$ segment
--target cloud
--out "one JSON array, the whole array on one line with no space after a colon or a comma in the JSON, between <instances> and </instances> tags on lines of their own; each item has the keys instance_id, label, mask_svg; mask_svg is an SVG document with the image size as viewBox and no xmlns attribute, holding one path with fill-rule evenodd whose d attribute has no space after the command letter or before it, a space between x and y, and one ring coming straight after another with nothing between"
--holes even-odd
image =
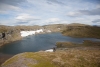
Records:
<instances>
[{"instance_id":1,"label":"cloud","mask_svg":"<svg viewBox=\"0 0 100 67\"><path fill-rule=\"evenodd\" d=\"M53 4L53 3L62 5L66 5L62 2L57 0L47 0L48 5L49 4Z\"/></svg>"},{"instance_id":2,"label":"cloud","mask_svg":"<svg viewBox=\"0 0 100 67\"><path fill-rule=\"evenodd\" d=\"M88 10L79 10L75 12L70 12L66 15L69 16L74 17L78 16L87 15L100 15L100 8L96 8L98 9Z\"/></svg>"},{"instance_id":3,"label":"cloud","mask_svg":"<svg viewBox=\"0 0 100 67\"><path fill-rule=\"evenodd\" d=\"M19 15L15 18L15 19L19 21L26 21L37 20L41 20L39 19L38 19L35 17L29 14L24 13Z\"/></svg>"},{"instance_id":4,"label":"cloud","mask_svg":"<svg viewBox=\"0 0 100 67\"><path fill-rule=\"evenodd\" d=\"M0 3L0 13L6 13L8 9L9 10L20 10L20 8L18 7L6 4L4 4Z\"/></svg>"},{"instance_id":5,"label":"cloud","mask_svg":"<svg viewBox=\"0 0 100 67\"><path fill-rule=\"evenodd\" d=\"M100 23L100 19L95 19L97 20L91 21L94 23Z\"/></svg>"},{"instance_id":6,"label":"cloud","mask_svg":"<svg viewBox=\"0 0 100 67\"><path fill-rule=\"evenodd\" d=\"M78 12L70 12L66 15L72 17L76 17L82 15L82 13Z\"/></svg>"},{"instance_id":7,"label":"cloud","mask_svg":"<svg viewBox=\"0 0 100 67\"><path fill-rule=\"evenodd\" d=\"M100 15L100 8L96 8L98 9L88 10L79 10L80 13L84 15Z\"/></svg>"},{"instance_id":8,"label":"cloud","mask_svg":"<svg viewBox=\"0 0 100 67\"><path fill-rule=\"evenodd\" d=\"M27 24L32 24L36 21L37 21L41 20L39 18L26 13L21 13L23 14L19 14L19 15L15 17L16 21L16 24L19 24L17 25L22 24L20 25L24 24L29 25Z\"/></svg>"},{"instance_id":9,"label":"cloud","mask_svg":"<svg viewBox=\"0 0 100 67\"><path fill-rule=\"evenodd\" d=\"M96 4L100 4L100 0L84 0L84 2L96 3ZM82 0L83 1L83 0Z\"/></svg>"},{"instance_id":10,"label":"cloud","mask_svg":"<svg viewBox=\"0 0 100 67\"><path fill-rule=\"evenodd\" d=\"M7 25L35 25L56 24L61 23L59 24L64 23L71 23L76 22L88 24L95 24L91 21L97 20L95 19L99 19L100 15L100 5L95 3L98 1L96 0L75 0L77 1L73 0L0 0L0 23ZM69 16L66 16L66 14L67 12L68 13L67 15ZM96 24L99 22L95 23ZM69 17L70 16L72 17Z\"/></svg>"},{"instance_id":11,"label":"cloud","mask_svg":"<svg viewBox=\"0 0 100 67\"><path fill-rule=\"evenodd\" d=\"M59 23L61 20L58 18L50 18L45 21L47 24L52 24Z\"/></svg>"},{"instance_id":12,"label":"cloud","mask_svg":"<svg viewBox=\"0 0 100 67\"><path fill-rule=\"evenodd\" d=\"M0 0L0 3L6 4L13 5L15 6L20 4L21 2L25 2L27 0Z\"/></svg>"},{"instance_id":13,"label":"cloud","mask_svg":"<svg viewBox=\"0 0 100 67\"><path fill-rule=\"evenodd\" d=\"M42 25L46 24L44 25L53 24L69 24L69 21L65 20L63 20L60 18L48 18L48 19L43 21L42 23L44 23Z\"/></svg>"},{"instance_id":14,"label":"cloud","mask_svg":"<svg viewBox=\"0 0 100 67\"><path fill-rule=\"evenodd\" d=\"M20 8L18 7L21 3L27 1L25 0L0 0L0 13L4 13L8 11L6 10L20 10Z\"/></svg>"}]
</instances>

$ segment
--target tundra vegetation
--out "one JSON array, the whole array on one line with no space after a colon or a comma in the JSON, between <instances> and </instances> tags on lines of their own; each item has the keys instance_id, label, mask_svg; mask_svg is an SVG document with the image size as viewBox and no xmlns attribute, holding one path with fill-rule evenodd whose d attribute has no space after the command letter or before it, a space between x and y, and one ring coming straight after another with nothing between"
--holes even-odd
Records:
<instances>
[{"instance_id":1,"label":"tundra vegetation","mask_svg":"<svg viewBox=\"0 0 100 67\"><path fill-rule=\"evenodd\" d=\"M94 42L87 40L86 40L81 44L74 43L68 42L57 42L56 45L57 47L55 52L47 52L43 51L35 52L27 52L18 54L5 61L5 62L1 64L1 67L100 67L100 42ZM48 29L53 30L53 29L57 31L59 29L61 30L58 32L63 32L61 33L65 36L77 37L98 38L99 40L100 36L100 27L95 27L87 25L81 24L73 24L65 25L61 25L57 24L59 25L50 25L42 26L43 29ZM17 30L25 30L25 28L28 30L30 29L30 27L26 28L27 27L24 28L20 26L15 26L17 27L13 27ZM9 30L5 30L3 31L7 31Z\"/></svg>"},{"instance_id":2,"label":"tundra vegetation","mask_svg":"<svg viewBox=\"0 0 100 67\"><path fill-rule=\"evenodd\" d=\"M41 51L33 53L35 52L27 52L16 55L9 59L0 66L3 67L21 67L19 66L24 67L100 67L100 48L88 47L80 47L82 48L77 48L61 49L57 49L57 51L53 52L47 52Z\"/></svg>"},{"instance_id":3,"label":"tundra vegetation","mask_svg":"<svg viewBox=\"0 0 100 67\"><path fill-rule=\"evenodd\" d=\"M81 37L94 38L100 38L100 27L86 26L70 26L66 27L66 29L62 31L62 34L66 36L77 37Z\"/></svg>"}]
</instances>

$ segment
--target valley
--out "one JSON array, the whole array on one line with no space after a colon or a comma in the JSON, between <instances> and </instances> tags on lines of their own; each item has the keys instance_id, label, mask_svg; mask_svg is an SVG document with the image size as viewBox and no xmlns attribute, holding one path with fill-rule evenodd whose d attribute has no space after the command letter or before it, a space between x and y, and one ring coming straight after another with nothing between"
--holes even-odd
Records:
<instances>
[{"instance_id":1,"label":"valley","mask_svg":"<svg viewBox=\"0 0 100 67\"><path fill-rule=\"evenodd\" d=\"M82 24L78 24L74 23L76 24L68 24L70 25L60 24L49 25L41 26L13 26L15 27L7 26L0 26L0 42L1 48L5 48L2 46L5 46L10 43L12 43L13 47L14 40L16 43L16 45L20 46L18 47L16 46L15 46L19 51L19 47L20 49L26 49L24 50L28 49L26 48L31 49L30 47L28 48L28 46L32 46L30 45L28 45L27 48L25 47L26 43L30 44L32 44L28 42L32 42L38 45L39 41L40 43L40 48L43 44L42 42L48 42L43 46L45 46L45 50L42 50L42 49L35 52L33 50L33 52L29 50L27 53L27 51L23 53L23 51L21 54L21 52L16 55L14 54L9 55L5 54L0 54L1 55L0 59L3 59L1 60L0 61L1 67L16 67L20 66L33 67L43 67L47 65L49 66L47 67L88 67L99 67L100 65L100 40L99 42L100 34L100 27L91 26ZM56 46L56 51L54 52L46 52L44 51L50 48L50 47L47 48L46 46L49 42L51 46L51 48ZM19 44L17 42L17 41L21 41L21 40L25 41L23 40L26 39L25 42L18 42L21 43L23 43L23 48L20 47L22 45ZM15 50L10 50L14 47L10 48L9 49L9 50L14 51ZM36 39L37 36L40 39ZM56 33L60 33L61 34L56 34ZM45 39L43 38L47 38L48 39ZM38 41L37 43L34 42ZM83 39L83 40L80 39L84 38ZM37 49L39 46L36 48ZM6 50L9 51L6 49L4 50ZM46 59L41 59L44 58ZM29 62L31 63L26 63ZM0 51L2 51L1 49ZM52 34L53 33L55 34ZM21 58L23 59L20 59Z\"/></svg>"}]
</instances>

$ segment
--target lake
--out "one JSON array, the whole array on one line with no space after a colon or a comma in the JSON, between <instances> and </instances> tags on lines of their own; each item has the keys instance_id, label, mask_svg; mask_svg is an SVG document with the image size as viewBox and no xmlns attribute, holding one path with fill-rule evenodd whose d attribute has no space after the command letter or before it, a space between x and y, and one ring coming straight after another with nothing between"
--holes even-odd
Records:
<instances>
[{"instance_id":1,"label":"lake","mask_svg":"<svg viewBox=\"0 0 100 67\"><path fill-rule=\"evenodd\" d=\"M56 43L57 42L61 41L59 42L66 42L64 41L68 42L81 43L83 42L83 40L100 41L100 39L90 38L76 38L65 36L64 36L60 33L50 33L48 34L43 34L33 35L26 37L21 40L13 42L3 46L4 47L0 48L0 53L9 54L16 54L24 52L36 52L41 50L45 50L55 47Z\"/></svg>"}]
</instances>

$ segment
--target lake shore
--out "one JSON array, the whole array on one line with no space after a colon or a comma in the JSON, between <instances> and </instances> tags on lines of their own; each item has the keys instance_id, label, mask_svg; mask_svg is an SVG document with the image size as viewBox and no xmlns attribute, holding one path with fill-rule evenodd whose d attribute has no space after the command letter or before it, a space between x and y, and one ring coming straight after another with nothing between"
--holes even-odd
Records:
<instances>
[{"instance_id":1,"label":"lake shore","mask_svg":"<svg viewBox=\"0 0 100 67\"><path fill-rule=\"evenodd\" d=\"M84 57L80 58L80 57L76 59L80 60L79 59L83 61L81 62L84 62L87 60L82 60L89 57L87 54L87 53L91 55L94 55L92 56L91 56L89 60L93 61L92 60L93 57L96 62L90 62L88 60L88 63L90 63L90 67L92 63L95 64L97 65L95 66L100 66L98 63L100 62L97 60L100 60L100 57L98 57L100 54L99 55L100 49L100 42L94 42L87 40L86 40L81 44L80 44L69 42L57 42L56 45L57 47L56 52L59 54L65 52L65 53L68 52L73 52L71 53L77 55L75 53L75 52L78 53L83 52L83 54L79 54L84 56L87 55L87 57L83 58ZM67 36L76 37L80 37L78 38L83 37L91 37L96 38L94 37L99 38L100 38L100 33L99 35L100 32L96 33L92 32L92 34L90 33L92 29L91 28L93 27L88 28L90 27L84 27L84 31L83 30L81 31L81 33L79 33L82 28L78 27L77 29L77 26L74 30L74 28L68 29L64 31L63 32L62 34ZM0 64L1 64L7 60L8 59L12 57L14 55L4 54L0 53ZM99 31L100 30L97 26L94 30L95 30L95 32ZM41 53L39 54L44 53L45 54L43 50L43 52L40 51L35 53ZM84 32L86 32L86 34L81 34L82 32L83 31ZM50 54L49 52L47 56ZM73 56L71 54L69 55ZM87 32L88 31L90 32ZM89 35L90 34L92 35ZM67 57L67 54L66 55ZM63 67L63 64L62 65Z\"/></svg>"},{"instance_id":2,"label":"lake shore","mask_svg":"<svg viewBox=\"0 0 100 67\"><path fill-rule=\"evenodd\" d=\"M67 66L71 67L75 66L76 67L82 67L80 66L89 67L98 67L100 66L99 62L100 64L99 60L100 62L100 47L99 45L95 46L93 46L97 44L98 43L94 43L94 45L90 46L91 45L86 46L88 45L84 46L80 46L74 47L71 45L71 47L61 47L57 48L55 52L47 52L43 51L35 52L28 52L20 53L16 55L9 59L1 65L1 67L5 66L9 67L9 65L16 67L18 66L22 66L24 65L28 67L33 66L35 65L33 65L34 63L34 61L29 60L30 58L33 59L39 63L36 63L40 66L38 67L41 67L41 63L40 65L41 62L44 66L47 61L49 62L46 64L51 63L53 64L49 64L53 67L55 67L56 64L56 67L67 67ZM23 64L23 62L25 62L28 61L28 63ZM29 63L33 63L32 64L28 65ZM20 59L23 58L27 60ZM17 58L18 62L16 60ZM42 62L39 61L43 60L42 61ZM37 59L38 57L38 61ZM42 63L43 62L45 63Z\"/></svg>"},{"instance_id":3,"label":"lake shore","mask_svg":"<svg viewBox=\"0 0 100 67\"><path fill-rule=\"evenodd\" d=\"M6 54L0 53L0 65L13 56L15 55Z\"/></svg>"},{"instance_id":4,"label":"lake shore","mask_svg":"<svg viewBox=\"0 0 100 67\"><path fill-rule=\"evenodd\" d=\"M84 55L86 51L87 54L87 52L92 51L94 52L97 51L99 52L100 50L100 42L84 41L83 44L80 44L68 42L60 42L56 43L56 45L57 47L55 52L63 52L68 51L66 52L73 51L80 51L78 52L83 51L84 51ZM0 64L4 63L5 61L15 55L4 54L0 53ZM35 53L39 53L38 52L40 53L43 52L47 52L45 51L39 51ZM50 51L50 53L51 53L51 52Z\"/></svg>"}]
</instances>

